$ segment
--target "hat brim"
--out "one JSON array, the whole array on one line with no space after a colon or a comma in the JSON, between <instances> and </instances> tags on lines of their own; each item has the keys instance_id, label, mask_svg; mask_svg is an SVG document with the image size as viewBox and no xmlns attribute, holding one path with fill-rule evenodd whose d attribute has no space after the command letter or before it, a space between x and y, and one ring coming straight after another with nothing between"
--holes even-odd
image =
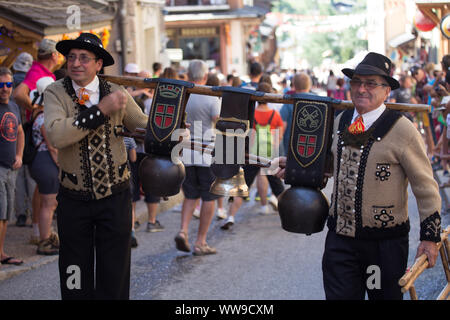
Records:
<instances>
[{"instance_id":1,"label":"hat brim","mask_svg":"<svg viewBox=\"0 0 450 320\"><path fill-rule=\"evenodd\" d=\"M398 89L400 86L399 82L395 79L380 72L379 72L370 66L363 66L359 65L356 71L356 74L365 75L377 75L383 77L388 83L392 90ZM355 69L345 68L341 70L343 74L352 79L354 74L355 74Z\"/></svg>"},{"instance_id":2,"label":"hat brim","mask_svg":"<svg viewBox=\"0 0 450 320\"><path fill-rule=\"evenodd\" d=\"M87 42L75 40L62 40L56 44L56 48L59 52L65 56L70 52L70 50L74 48L79 49L84 49L93 52L99 58L103 60L103 67L109 66L115 63L113 58L106 50L95 45Z\"/></svg>"}]
</instances>

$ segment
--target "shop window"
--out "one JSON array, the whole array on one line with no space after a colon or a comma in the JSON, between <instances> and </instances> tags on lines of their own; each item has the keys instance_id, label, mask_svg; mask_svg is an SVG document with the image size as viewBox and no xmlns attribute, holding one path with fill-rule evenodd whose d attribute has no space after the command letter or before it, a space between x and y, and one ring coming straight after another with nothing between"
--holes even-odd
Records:
<instances>
[{"instance_id":1,"label":"shop window","mask_svg":"<svg viewBox=\"0 0 450 320\"><path fill-rule=\"evenodd\" d=\"M183 49L183 60L189 60L198 59L206 61L207 60L214 60L215 65L220 65L220 52L219 48L220 44L218 37L212 37L208 38L204 37L199 37L195 38L179 38L179 48Z\"/></svg>"}]
</instances>

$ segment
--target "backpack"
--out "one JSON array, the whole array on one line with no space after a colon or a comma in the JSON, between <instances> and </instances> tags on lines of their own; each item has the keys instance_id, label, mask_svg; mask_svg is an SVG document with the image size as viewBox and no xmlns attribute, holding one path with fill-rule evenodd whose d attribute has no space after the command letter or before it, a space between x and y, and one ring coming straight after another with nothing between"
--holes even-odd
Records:
<instances>
[{"instance_id":1,"label":"backpack","mask_svg":"<svg viewBox=\"0 0 450 320\"><path fill-rule=\"evenodd\" d=\"M23 125L24 137L24 148L23 152L22 163L26 165L31 165L37 153L37 150L39 146L43 143L43 141L38 145L36 146L34 142L33 135L33 124L38 115L42 113L44 111L40 111L33 117Z\"/></svg>"},{"instance_id":2,"label":"backpack","mask_svg":"<svg viewBox=\"0 0 450 320\"><path fill-rule=\"evenodd\" d=\"M345 90L343 89L341 90L335 90L334 93L334 97L335 99L344 100L346 99L345 94Z\"/></svg>"},{"instance_id":3,"label":"backpack","mask_svg":"<svg viewBox=\"0 0 450 320\"><path fill-rule=\"evenodd\" d=\"M251 149L251 153L258 156L271 158L272 149L272 142L271 123L275 113L275 109L271 115L267 124L263 125L259 124L254 118L255 126L255 138L252 145Z\"/></svg>"}]
</instances>

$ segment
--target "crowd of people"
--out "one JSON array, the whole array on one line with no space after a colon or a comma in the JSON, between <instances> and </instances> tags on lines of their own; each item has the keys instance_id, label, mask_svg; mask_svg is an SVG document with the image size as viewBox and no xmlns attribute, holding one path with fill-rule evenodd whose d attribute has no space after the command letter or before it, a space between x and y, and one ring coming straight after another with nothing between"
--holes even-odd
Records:
<instances>
[{"instance_id":1,"label":"crowd of people","mask_svg":"<svg viewBox=\"0 0 450 320\"><path fill-rule=\"evenodd\" d=\"M40 255L60 255L60 275L62 285L68 279L63 269L73 264L82 265L89 271L83 281L83 293L75 294L62 286L63 298L128 297L130 248L139 246L135 230L141 226L135 215L136 204L144 195L148 216L146 231L150 233L165 231L164 225L157 219L160 198L142 191L138 168L145 156L144 142L137 139L112 137L111 125L124 125L130 132L137 127L145 128L152 105L154 93L151 89L129 87L121 88L95 76L106 66L114 64L114 60L93 35L81 34L78 39L58 42L45 39L40 44L36 61L27 53L20 53L11 69L0 67L0 114L2 135L0 139L0 173L2 177L0 188L0 243L1 263L20 265L23 261L4 252L4 243L8 220L15 214L17 227L24 226L31 220L33 231L30 243L37 246L36 252ZM185 72L154 62L152 70L143 70L135 63L126 64L123 75L150 78L163 78L183 80L199 85L231 86L271 93L316 95L322 91L329 97L342 100L355 100L352 91L357 87L369 89L371 83L352 78L353 73L338 79L331 70L326 84L318 90L317 81L308 70L283 72L282 76L272 73L265 73L261 64L257 62L250 63L248 76L234 73L225 76L214 68L210 70L204 61L192 60ZM423 137L427 148L427 155L434 169L442 168L448 176L448 141L450 134L448 129L450 103L445 97L450 96L450 55L443 57L440 69L433 65L415 66L408 71L397 74L399 88L390 84L391 89L383 101L412 104L417 103L430 104L433 108L430 114L404 113ZM182 184L183 199L179 232L174 237L175 247L182 252L191 252L195 255L217 254L217 249L207 245L208 231L217 209L216 218L223 220L221 230L229 230L236 223L235 216L246 197L232 197L227 211L223 198L210 192L210 188L215 178L210 167L211 162L202 157L203 163L186 163L186 178ZM285 156L289 147L293 113L293 104L258 103L254 115L254 133L251 149L255 155L272 158ZM186 123L191 123L190 138L196 142L209 143L214 141L214 135L208 136L220 115L221 98L191 94L186 106ZM254 165L244 165L245 182L250 187L256 180L258 211L263 215L276 213L278 196L284 191L283 174L273 175ZM193 216L200 220L193 249L189 240L189 225ZM34 145L35 150L32 159L22 163L26 143ZM93 246L97 251L97 286L94 285ZM66 57L65 66L55 71L60 53ZM122 235L111 242L110 227ZM108 210L113 217L111 223L101 220ZM51 226L56 211L58 222L57 232ZM381 76L390 81L395 69L389 67L390 74ZM31 140L26 140L26 127L31 127ZM129 211L130 218L121 216L121 211ZM108 251L113 244L116 252L113 256ZM185 157L194 152L185 148ZM78 208L86 208L86 212L80 213ZM120 150L126 150L124 160ZM388 85L377 83L371 87ZM82 262L73 259L81 256ZM114 277L113 283L106 283Z\"/></svg>"}]
</instances>

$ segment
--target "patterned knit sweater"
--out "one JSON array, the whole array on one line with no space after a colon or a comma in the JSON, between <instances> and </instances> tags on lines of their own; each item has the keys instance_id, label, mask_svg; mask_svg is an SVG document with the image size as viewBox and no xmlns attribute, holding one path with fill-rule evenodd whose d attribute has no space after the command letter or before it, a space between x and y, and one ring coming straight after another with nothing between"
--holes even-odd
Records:
<instances>
[{"instance_id":1,"label":"patterned knit sweater","mask_svg":"<svg viewBox=\"0 0 450 320\"><path fill-rule=\"evenodd\" d=\"M441 200L437 183L434 179L432 169L426 154L424 143L418 131L409 120L396 111L387 109L365 133L356 136L349 133L347 129L352 119L353 110L348 110L340 114L335 120L334 127L338 128L333 138L332 151L334 158L334 173L335 181L329 214L328 227L340 235L361 239L382 239L398 237L409 234L408 201L407 187L409 182L417 201L420 218L420 240L440 241L440 221Z\"/></svg>"},{"instance_id":2,"label":"patterned knit sweater","mask_svg":"<svg viewBox=\"0 0 450 320\"><path fill-rule=\"evenodd\" d=\"M122 136L116 135L125 127L132 132L138 127L146 128L148 118L135 103L133 99L123 87L107 82L100 78L100 99L113 91L120 90L127 95L127 101L126 108L109 116L103 115L95 104L89 108L79 104L70 79L66 77L48 86L44 95L44 102L45 126L49 140L58 150L58 159L60 170L61 192L76 199L85 200L101 199L129 188L129 174L127 163L127 154Z\"/></svg>"}]
</instances>

